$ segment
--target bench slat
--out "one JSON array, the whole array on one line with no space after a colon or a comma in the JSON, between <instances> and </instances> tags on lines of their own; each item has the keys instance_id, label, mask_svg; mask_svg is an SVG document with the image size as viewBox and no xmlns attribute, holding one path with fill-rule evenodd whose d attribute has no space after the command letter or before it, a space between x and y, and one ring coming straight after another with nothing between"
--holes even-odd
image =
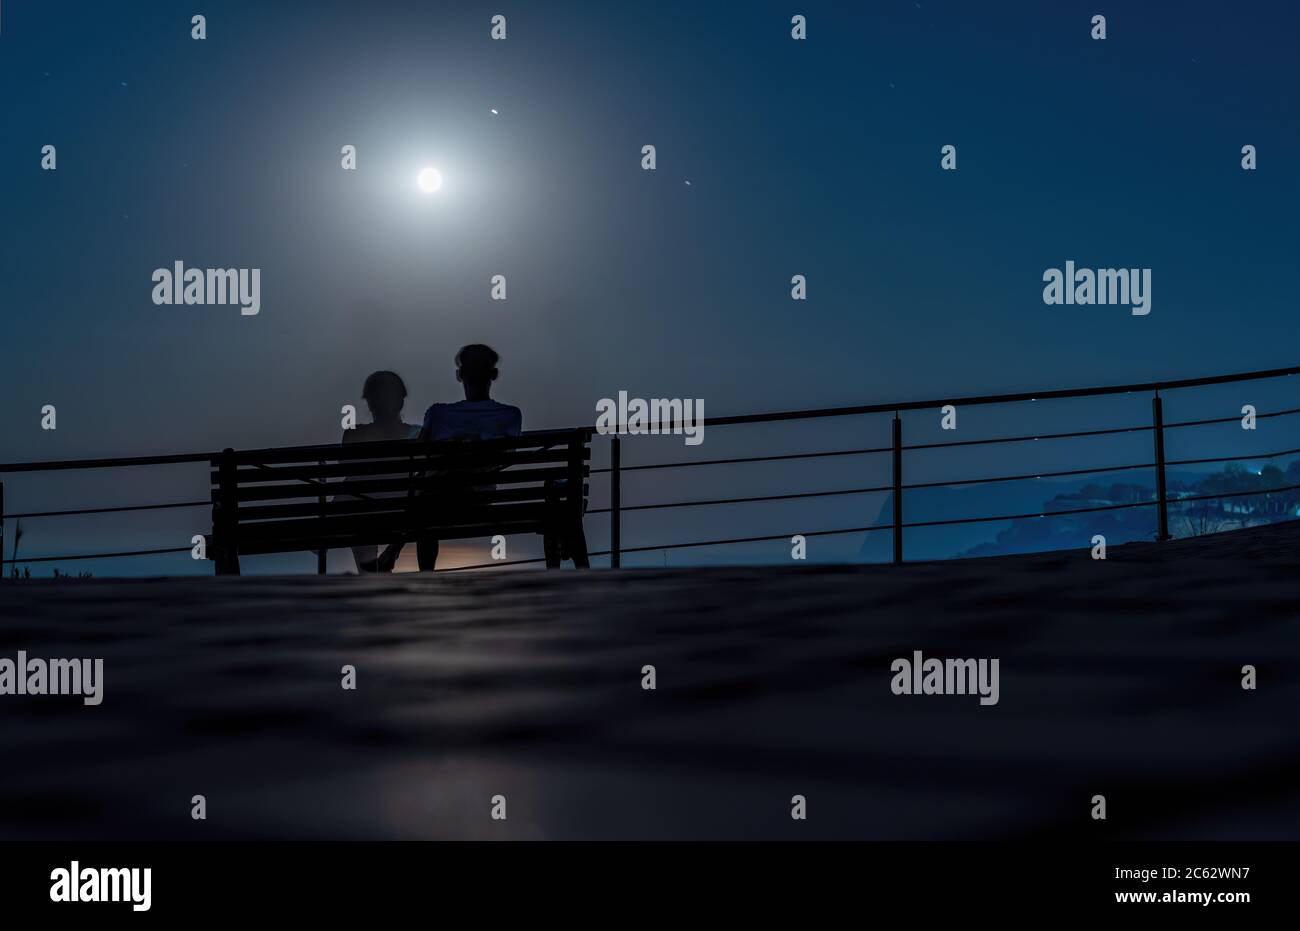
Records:
<instances>
[{"instance_id":1,"label":"bench slat","mask_svg":"<svg viewBox=\"0 0 1300 931\"><path fill-rule=\"evenodd\" d=\"M287 504L253 505L240 508L237 513L240 524L251 521L340 514L363 514L407 510L409 498L404 496L360 499L350 497L324 502L307 502ZM547 500L541 486L514 488L500 488L488 493L476 493L470 500L476 504L538 502ZM589 486L584 484L583 493L585 499L590 493Z\"/></svg>"},{"instance_id":2,"label":"bench slat","mask_svg":"<svg viewBox=\"0 0 1300 931\"><path fill-rule=\"evenodd\" d=\"M465 447L468 443L461 441L422 442L417 440L393 440L368 443L328 444L306 446L232 451L231 456L236 465L308 462L324 459L337 461L391 456L420 455L439 455ZM566 430L526 432L517 437L506 437L473 441L473 446L484 451L535 448L546 446L566 446L576 437L581 437L583 442L593 433L592 427ZM210 460L213 467L218 467L221 456L217 455Z\"/></svg>"},{"instance_id":3,"label":"bench slat","mask_svg":"<svg viewBox=\"0 0 1300 931\"><path fill-rule=\"evenodd\" d=\"M436 458L412 457L393 457L341 462L326 461L323 465L318 462L302 465L290 465L262 468L245 466L236 470L235 475L239 484L365 476L374 475L448 471L493 466L507 467L526 464L569 463L568 449L549 450L508 451L491 453L461 451ZM219 472L215 470L210 473L213 484L219 482ZM590 460L590 449L584 449L582 459Z\"/></svg>"},{"instance_id":4,"label":"bench slat","mask_svg":"<svg viewBox=\"0 0 1300 931\"><path fill-rule=\"evenodd\" d=\"M393 493L402 493L414 488L422 492L460 493L476 484L516 485L569 478L569 469L565 467L555 467L482 474L465 474L419 478L372 479L331 483L323 486L307 483L297 483L278 485L243 485L237 487L235 494L237 502L275 500L287 498L319 497L323 493L333 496ZM557 485L555 494L563 500L571 497L571 485ZM217 500L218 492L214 490L212 499Z\"/></svg>"},{"instance_id":5,"label":"bench slat","mask_svg":"<svg viewBox=\"0 0 1300 931\"><path fill-rule=\"evenodd\" d=\"M422 519L418 512L396 512L379 514L349 515L256 522L239 526L240 541L311 538L346 537L359 534L416 532L425 527L456 528L470 526L496 526L511 523L540 523L549 516L548 505L541 503L524 503L471 508L455 513L439 511L435 519Z\"/></svg>"}]
</instances>

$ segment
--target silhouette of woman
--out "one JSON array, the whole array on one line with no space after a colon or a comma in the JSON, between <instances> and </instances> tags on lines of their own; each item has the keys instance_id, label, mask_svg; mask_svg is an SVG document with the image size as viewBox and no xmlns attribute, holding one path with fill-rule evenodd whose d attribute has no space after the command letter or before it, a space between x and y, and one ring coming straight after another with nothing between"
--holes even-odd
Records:
<instances>
[{"instance_id":1,"label":"silhouette of woman","mask_svg":"<svg viewBox=\"0 0 1300 931\"><path fill-rule=\"evenodd\" d=\"M353 429L343 431L342 444L392 440L413 439L420 435L421 425L404 423L400 417L407 393L405 383L396 373L389 371L376 371L367 377L363 387L362 397L366 401L373 423L358 425ZM376 545L354 546L352 551L359 573L392 572L403 546L400 542L388 545L381 554ZM372 493L370 497L384 497L387 493ZM383 478L387 476L368 476L368 478Z\"/></svg>"}]
</instances>

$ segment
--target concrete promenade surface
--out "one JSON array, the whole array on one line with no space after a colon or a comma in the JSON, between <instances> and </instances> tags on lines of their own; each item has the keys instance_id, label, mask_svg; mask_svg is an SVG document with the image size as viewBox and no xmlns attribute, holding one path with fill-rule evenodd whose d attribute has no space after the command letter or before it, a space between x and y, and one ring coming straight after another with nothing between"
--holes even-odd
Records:
<instances>
[{"instance_id":1,"label":"concrete promenade surface","mask_svg":"<svg viewBox=\"0 0 1300 931\"><path fill-rule=\"evenodd\" d=\"M1300 839L1300 521L1192 540L1113 547L1104 562L1085 551L893 566L454 573L438 576L237 578L0 582L0 658L103 658L102 704L87 707L79 697L0 694L0 838L528 839L817 838L898 839ZM894 695L890 664L919 650L927 657L999 659L999 702L982 707L977 695ZM793 795L807 797L807 821L789 817ZM1107 796L1107 821L1089 818L1096 794ZM1258 669L1258 689L1240 687L1245 663ZM191 820L191 798L206 797L207 820ZM344 664L356 667L357 689L340 688ZM657 690L640 687L645 664L656 667ZM506 821L490 817L497 795L506 797Z\"/></svg>"}]
</instances>

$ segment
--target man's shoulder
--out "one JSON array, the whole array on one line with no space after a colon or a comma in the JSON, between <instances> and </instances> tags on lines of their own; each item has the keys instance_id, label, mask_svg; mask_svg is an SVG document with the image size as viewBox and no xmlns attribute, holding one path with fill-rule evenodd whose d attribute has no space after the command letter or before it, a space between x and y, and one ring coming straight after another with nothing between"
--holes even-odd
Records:
<instances>
[{"instance_id":1,"label":"man's shoulder","mask_svg":"<svg viewBox=\"0 0 1300 931\"><path fill-rule=\"evenodd\" d=\"M436 403L430 406L429 411L444 410L475 413L503 413L508 412L521 413L520 409L514 406L500 402L494 399L473 401L465 400L450 403L442 402Z\"/></svg>"},{"instance_id":2,"label":"man's shoulder","mask_svg":"<svg viewBox=\"0 0 1300 931\"><path fill-rule=\"evenodd\" d=\"M449 413L454 413L458 408L458 403L454 402L435 402L428 407L425 413L424 419L424 423L428 424L435 420L441 415Z\"/></svg>"},{"instance_id":3,"label":"man's shoulder","mask_svg":"<svg viewBox=\"0 0 1300 931\"><path fill-rule=\"evenodd\" d=\"M515 430L521 430L522 426L522 413L521 409L515 406L502 403L498 409L500 413L510 421L511 427Z\"/></svg>"}]
</instances>

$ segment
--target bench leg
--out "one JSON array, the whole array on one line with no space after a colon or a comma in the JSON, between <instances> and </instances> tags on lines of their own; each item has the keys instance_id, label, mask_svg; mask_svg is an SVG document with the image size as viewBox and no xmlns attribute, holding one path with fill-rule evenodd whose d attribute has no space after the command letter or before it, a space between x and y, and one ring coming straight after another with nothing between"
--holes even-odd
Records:
<instances>
[{"instance_id":1,"label":"bench leg","mask_svg":"<svg viewBox=\"0 0 1300 931\"><path fill-rule=\"evenodd\" d=\"M550 532L544 533L544 552L547 569L556 569L561 568L562 557L561 556L561 545L559 537Z\"/></svg>"},{"instance_id":2,"label":"bench leg","mask_svg":"<svg viewBox=\"0 0 1300 931\"><path fill-rule=\"evenodd\" d=\"M215 556L215 575L240 575L240 565L237 551L229 551L223 548Z\"/></svg>"},{"instance_id":3,"label":"bench leg","mask_svg":"<svg viewBox=\"0 0 1300 931\"><path fill-rule=\"evenodd\" d=\"M422 537L417 539L417 560L419 572L432 572L436 570L436 564L439 552L439 540L435 537L426 538Z\"/></svg>"},{"instance_id":4,"label":"bench leg","mask_svg":"<svg viewBox=\"0 0 1300 931\"><path fill-rule=\"evenodd\" d=\"M576 569L586 569L590 568L587 548L583 526L580 519L571 523L566 534L566 544Z\"/></svg>"}]
</instances>

